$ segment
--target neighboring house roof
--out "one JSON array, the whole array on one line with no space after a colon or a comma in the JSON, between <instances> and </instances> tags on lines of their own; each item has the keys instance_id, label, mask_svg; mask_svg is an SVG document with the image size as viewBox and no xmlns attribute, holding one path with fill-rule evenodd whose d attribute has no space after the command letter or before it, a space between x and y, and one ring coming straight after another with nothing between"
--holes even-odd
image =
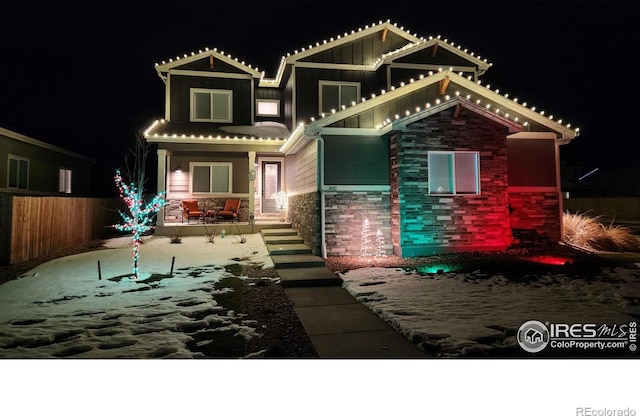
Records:
<instances>
[{"instance_id":1,"label":"neighboring house roof","mask_svg":"<svg viewBox=\"0 0 640 416\"><path fill-rule=\"evenodd\" d=\"M0 127L0 135L19 141L26 143L58 153L62 154L79 159L81 159L93 164L97 161L96 160L83 155L40 141L19 133Z\"/></svg>"},{"instance_id":2,"label":"neighboring house roof","mask_svg":"<svg viewBox=\"0 0 640 416\"><path fill-rule=\"evenodd\" d=\"M579 129L555 119L552 115L546 115L544 111L537 112L535 107L530 107L525 103L520 104L517 98L512 99L491 89L451 71L443 70L399 86L371 97L353 105L309 121L305 126L306 135L311 135L325 128L338 129L344 128L354 135L358 130L363 134L383 134L388 131L403 129L407 124L449 107L456 103L493 118L500 122L515 126L511 131L521 130L539 132L552 132L557 135L559 144L565 144L579 135ZM374 125L352 129L343 126L345 120L355 117L375 108L378 119L373 121ZM398 103L414 93L416 97L427 97L427 102L423 102L412 108L403 108L398 112ZM289 153L297 141L302 139L305 133L299 131L281 150Z\"/></svg>"}]
</instances>

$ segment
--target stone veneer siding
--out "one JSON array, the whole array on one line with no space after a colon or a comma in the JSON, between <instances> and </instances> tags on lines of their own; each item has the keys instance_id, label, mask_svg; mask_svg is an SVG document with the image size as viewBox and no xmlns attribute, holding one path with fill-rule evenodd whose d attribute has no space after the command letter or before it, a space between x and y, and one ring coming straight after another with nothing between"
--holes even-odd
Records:
<instances>
[{"instance_id":1,"label":"stone veneer siding","mask_svg":"<svg viewBox=\"0 0 640 416\"><path fill-rule=\"evenodd\" d=\"M385 244L385 254L392 254L390 210L390 193L386 191L363 191L359 192L325 192L325 237L327 248L327 256L361 256L363 222L367 217L369 221L369 250L368 254L372 255L376 254L376 233L380 228Z\"/></svg>"},{"instance_id":2,"label":"stone veneer siding","mask_svg":"<svg viewBox=\"0 0 640 416\"><path fill-rule=\"evenodd\" d=\"M450 252L502 250L512 243L508 209L507 152L506 144L507 128L462 107L454 122L453 109L446 110L409 125L406 131L401 132L390 139L391 172L391 192L392 196L391 211L393 229L392 238L394 254L404 257L410 257ZM428 164L427 151L478 151L480 158L480 195L428 196Z\"/></svg>"},{"instance_id":3,"label":"stone veneer siding","mask_svg":"<svg viewBox=\"0 0 640 416\"><path fill-rule=\"evenodd\" d=\"M511 208L510 222L512 227L517 228L528 228L535 229L541 233L545 233L548 237L554 241L561 241L561 225L560 194L556 191L542 191L538 192L509 192L509 204Z\"/></svg>"},{"instance_id":4,"label":"stone veneer siding","mask_svg":"<svg viewBox=\"0 0 640 416\"><path fill-rule=\"evenodd\" d=\"M317 255L321 255L321 238L319 230L320 228L320 209L318 192L309 193L296 195L288 197L287 221L291 224L291 226L304 241L312 250L313 254Z\"/></svg>"},{"instance_id":5,"label":"stone veneer siding","mask_svg":"<svg viewBox=\"0 0 640 416\"><path fill-rule=\"evenodd\" d=\"M178 199L168 198L166 207L165 208L165 223L181 222L182 210L180 204L182 200L189 199L196 199L201 210L205 212L208 210L216 210L224 208L225 202L228 198L182 198ZM249 219L249 198L241 198L241 203L239 217L239 222L247 222Z\"/></svg>"}]
</instances>

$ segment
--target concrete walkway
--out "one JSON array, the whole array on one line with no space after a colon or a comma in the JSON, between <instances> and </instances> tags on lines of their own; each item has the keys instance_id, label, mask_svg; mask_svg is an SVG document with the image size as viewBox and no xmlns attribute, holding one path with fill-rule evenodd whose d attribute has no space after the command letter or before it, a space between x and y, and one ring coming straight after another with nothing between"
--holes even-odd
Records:
<instances>
[{"instance_id":1,"label":"concrete walkway","mask_svg":"<svg viewBox=\"0 0 640 416\"><path fill-rule=\"evenodd\" d=\"M311 254L311 249L303 243L301 238L290 227L281 229L262 230L262 236L286 293L292 302L296 313L321 358L426 358L427 356L370 309L359 302L342 287L342 280L325 266L324 259Z\"/></svg>"}]
</instances>

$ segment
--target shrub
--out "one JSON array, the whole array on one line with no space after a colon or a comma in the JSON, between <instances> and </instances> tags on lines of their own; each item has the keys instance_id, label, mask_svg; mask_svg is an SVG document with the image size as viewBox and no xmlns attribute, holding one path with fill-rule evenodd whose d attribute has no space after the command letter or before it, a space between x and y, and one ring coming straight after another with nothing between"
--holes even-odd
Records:
<instances>
[{"instance_id":1,"label":"shrub","mask_svg":"<svg viewBox=\"0 0 640 416\"><path fill-rule=\"evenodd\" d=\"M563 216L563 241L568 244L587 250L593 251L628 252L640 252L640 239L631 233L629 229L621 226L607 225L601 224L599 216L592 217L585 214L565 212Z\"/></svg>"}]
</instances>

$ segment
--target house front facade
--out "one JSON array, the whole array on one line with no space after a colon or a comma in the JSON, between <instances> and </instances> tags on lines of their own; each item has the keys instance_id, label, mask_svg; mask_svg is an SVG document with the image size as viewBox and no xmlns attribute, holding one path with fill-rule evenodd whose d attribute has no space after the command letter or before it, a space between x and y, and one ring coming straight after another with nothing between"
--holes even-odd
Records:
<instances>
[{"instance_id":1,"label":"house front facade","mask_svg":"<svg viewBox=\"0 0 640 416\"><path fill-rule=\"evenodd\" d=\"M179 203L186 198L196 198L204 210L221 208L226 198L241 198L240 221L282 214L278 196L286 196L286 218L315 253L324 256L368 255L377 250L407 258L447 252L503 250L513 242L511 228L532 228L558 241L561 236L562 199L560 186L559 147L577 137L579 130L481 84L481 77L492 65L441 37L420 38L387 21L375 23L313 44L282 57L277 74L271 78L237 58L216 49L198 51L156 64L156 70L165 85L165 117L148 126L143 137L158 146L158 191L167 191L168 209L158 219L157 233L166 233L168 224L179 219Z\"/></svg>"}]
</instances>

